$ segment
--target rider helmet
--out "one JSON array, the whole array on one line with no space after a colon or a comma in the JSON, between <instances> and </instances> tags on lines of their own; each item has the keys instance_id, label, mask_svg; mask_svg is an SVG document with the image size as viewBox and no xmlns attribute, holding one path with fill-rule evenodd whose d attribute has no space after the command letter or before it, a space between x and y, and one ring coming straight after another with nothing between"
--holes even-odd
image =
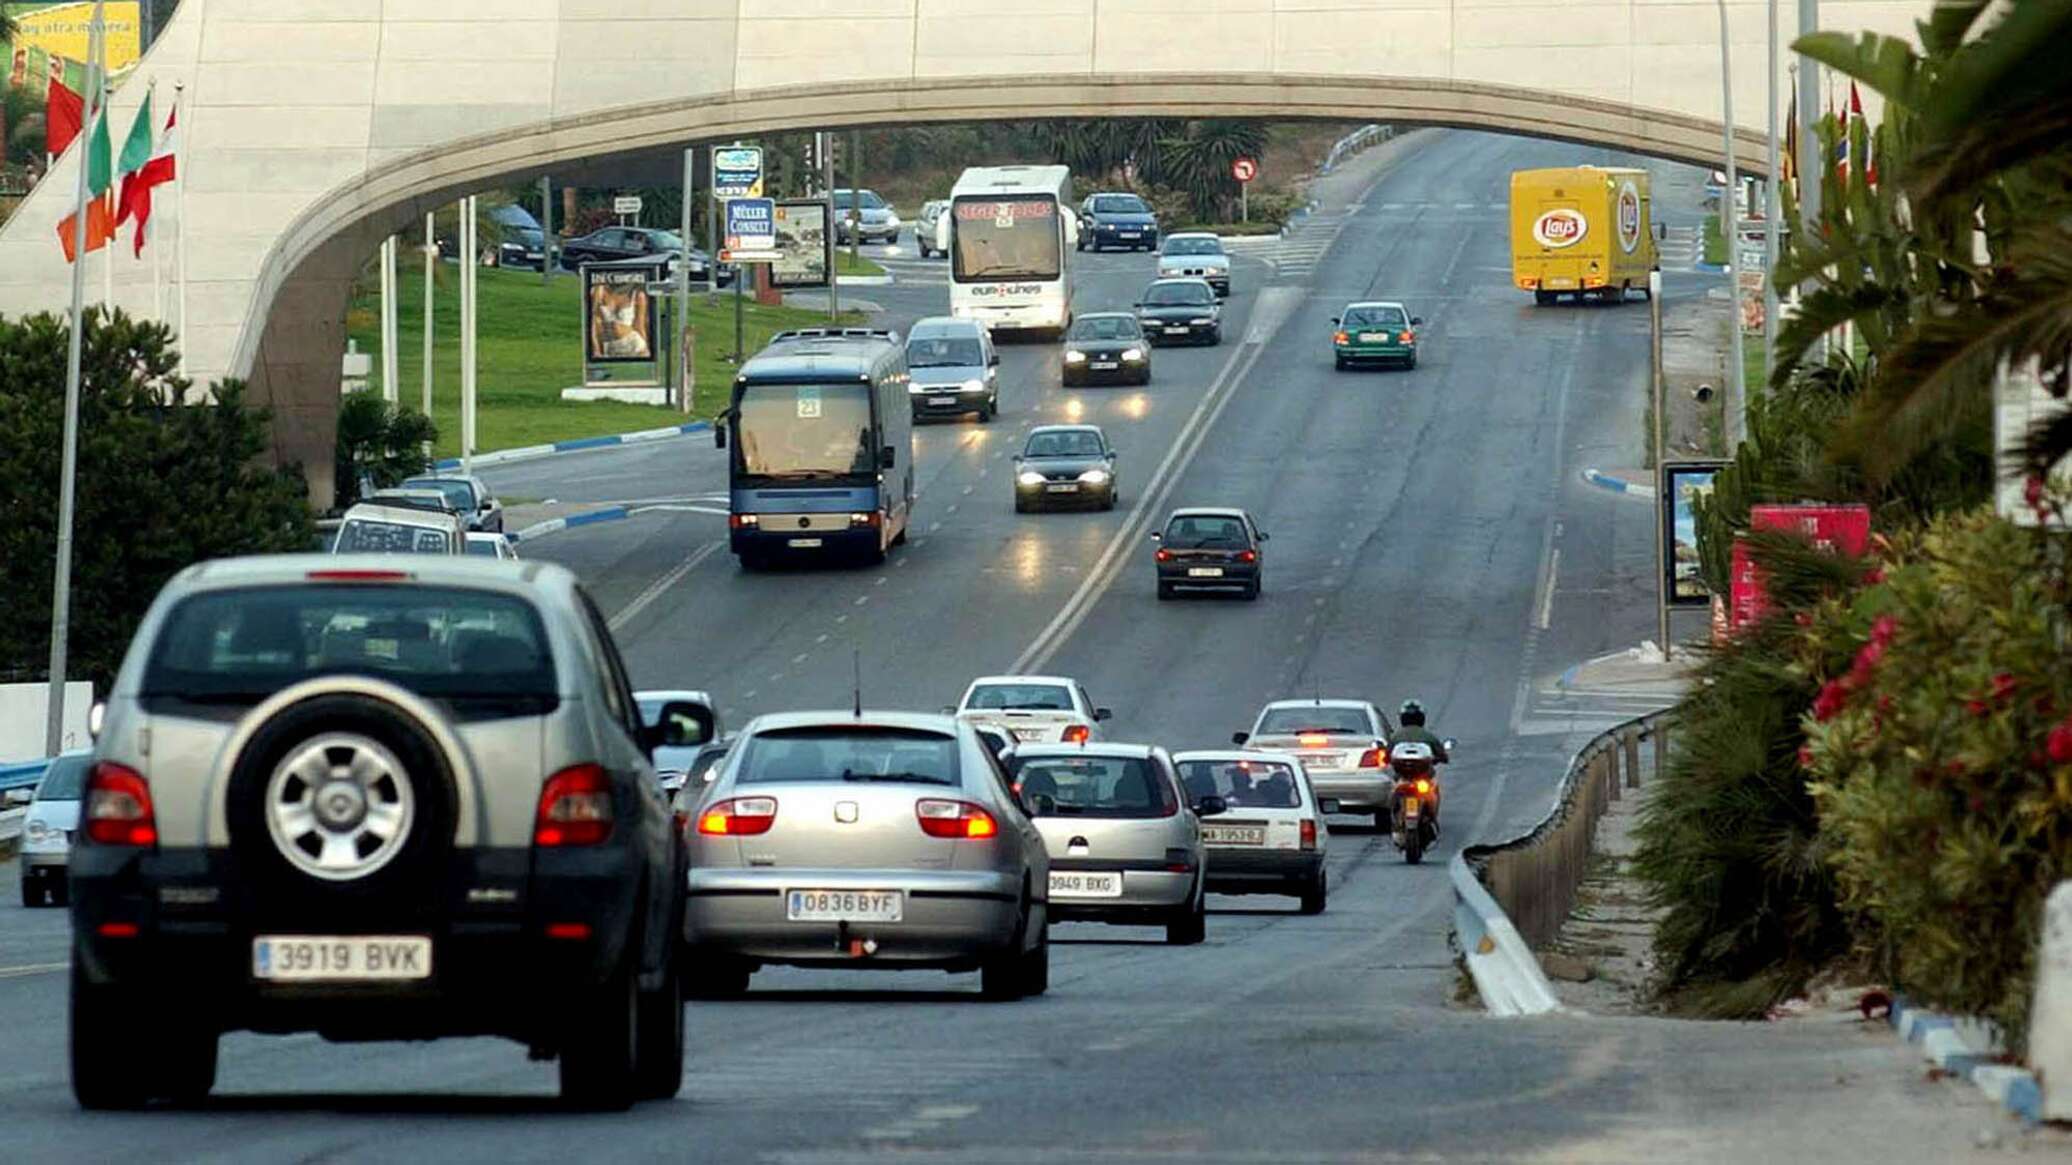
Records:
<instances>
[{"instance_id":1,"label":"rider helmet","mask_svg":"<svg viewBox=\"0 0 2072 1165\"><path fill-rule=\"evenodd\" d=\"M1403 724L1408 725L1422 726L1426 721L1425 711L1420 702L1414 699L1403 701L1398 714Z\"/></svg>"}]
</instances>

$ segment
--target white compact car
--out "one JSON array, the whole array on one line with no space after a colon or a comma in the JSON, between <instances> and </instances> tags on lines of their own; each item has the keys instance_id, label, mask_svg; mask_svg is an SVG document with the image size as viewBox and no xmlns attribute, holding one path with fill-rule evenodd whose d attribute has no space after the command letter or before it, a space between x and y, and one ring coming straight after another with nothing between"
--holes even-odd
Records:
<instances>
[{"instance_id":1,"label":"white compact car","mask_svg":"<svg viewBox=\"0 0 2072 1165\"><path fill-rule=\"evenodd\" d=\"M1103 739L1099 725L1112 717L1111 710L1094 706L1081 685L1067 676L999 675L974 679L957 706L944 710L975 726L989 726L1007 732L1017 744L1058 742L1080 744Z\"/></svg>"},{"instance_id":2,"label":"white compact car","mask_svg":"<svg viewBox=\"0 0 2072 1165\"><path fill-rule=\"evenodd\" d=\"M1202 750L1177 753L1173 759L1190 800L1198 803L1210 797L1221 797L1227 813L1202 824L1209 891L1227 894L1278 894L1299 897L1303 914L1318 914L1325 909L1328 891L1326 864L1329 834L1321 815L1338 810L1335 798L1317 798L1301 762L1287 755L1253 750Z\"/></svg>"}]
</instances>

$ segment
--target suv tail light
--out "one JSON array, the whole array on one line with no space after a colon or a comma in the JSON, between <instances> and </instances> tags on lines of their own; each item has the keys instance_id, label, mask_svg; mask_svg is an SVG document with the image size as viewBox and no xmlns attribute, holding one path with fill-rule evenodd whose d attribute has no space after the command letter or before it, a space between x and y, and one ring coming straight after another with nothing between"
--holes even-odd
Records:
<instances>
[{"instance_id":1,"label":"suv tail light","mask_svg":"<svg viewBox=\"0 0 2072 1165\"><path fill-rule=\"evenodd\" d=\"M1249 549L1238 552L1237 556L1237 561L1245 563L1253 563L1257 561L1258 555L1256 550Z\"/></svg>"},{"instance_id":2,"label":"suv tail light","mask_svg":"<svg viewBox=\"0 0 2072 1165\"><path fill-rule=\"evenodd\" d=\"M995 837L999 831L997 821L987 810L975 804L947 799L920 799L915 802L916 816L924 833L935 838L978 839Z\"/></svg>"},{"instance_id":3,"label":"suv tail light","mask_svg":"<svg viewBox=\"0 0 2072 1165\"><path fill-rule=\"evenodd\" d=\"M1172 553L1166 549L1161 548L1155 551L1154 558L1156 562L1163 563L1171 561L1173 557Z\"/></svg>"},{"instance_id":4,"label":"suv tail light","mask_svg":"<svg viewBox=\"0 0 2072 1165\"><path fill-rule=\"evenodd\" d=\"M1386 764L1386 749L1379 747L1366 749L1361 755L1358 762L1358 767L1365 768L1379 768Z\"/></svg>"},{"instance_id":5,"label":"suv tail light","mask_svg":"<svg viewBox=\"0 0 2072 1165\"><path fill-rule=\"evenodd\" d=\"M755 835L767 832L774 822L778 807L776 799L769 797L749 797L728 800L713 805L700 813L697 829L699 834L708 836Z\"/></svg>"},{"instance_id":6,"label":"suv tail light","mask_svg":"<svg viewBox=\"0 0 2072 1165\"><path fill-rule=\"evenodd\" d=\"M1074 724L1066 726L1061 738L1064 743L1085 744L1090 738L1090 727L1084 724Z\"/></svg>"},{"instance_id":7,"label":"suv tail light","mask_svg":"<svg viewBox=\"0 0 2072 1165\"><path fill-rule=\"evenodd\" d=\"M1314 851L1317 846L1318 835L1317 822L1312 819L1303 819L1300 823L1300 848L1304 851Z\"/></svg>"},{"instance_id":8,"label":"suv tail light","mask_svg":"<svg viewBox=\"0 0 2072 1165\"><path fill-rule=\"evenodd\" d=\"M537 807L534 844L543 847L578 846L600 844L610 836L613 818L612 797L609 779L603 768L595 763L572 766L552 775L544 785Z\"/></svg>"},{"instance_id":9,"label":"suv tail light","mask_svg":"<svg viewBox=\"0 0 2072 1165\"><path fill-rule=\"evenodd\" d=\"M154 808L148 784L140 773L123 765L105 761L95 763L89 773L82 805L88 838L99 845L154 846L158 840Z\"/></svg>"}]
</instances>

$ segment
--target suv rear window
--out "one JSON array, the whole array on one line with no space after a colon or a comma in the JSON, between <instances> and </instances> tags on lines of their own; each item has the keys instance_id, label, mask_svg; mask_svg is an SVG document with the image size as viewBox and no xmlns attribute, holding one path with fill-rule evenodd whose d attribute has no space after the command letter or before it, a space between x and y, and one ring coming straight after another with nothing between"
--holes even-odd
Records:
<instances>
[{"instance_id":1,"label":"suv rear window","mask_svg":"<svg viewBox=\"0 0 2072 1165\"><path fill-rule=\"evenodd\" d=\"M1013 768L1026 803L1044 810L1034 815L1121 818L1171 816L1179 809L1173 790L1153 762L1142 758L1078 755L1062 757L1018 757ZM1041 795L1055 804L1046 805L1035 800Z\"/></svg>"},{"instance_id":2,"label":"suv rear window","mask_svg":"<svg viewBox=\"0 0 2072 1165\"><path fill-rule=\"evenodd\" d=\"M320 675L371 674L431 698L556 699L558 684L544 626L534 605L517 596L469 588L311 583L218 591L190 596L175 607L153 645L143 678L142 696L212 702L257 702L283 687Z\"/></svg>"},{"instance_id":3,"label":"suv rear window","mask_svg":"<svg viewBox=\"0 0 2072 1165\"><path fill-rule=\"evenodd\" d=\"M770 730L756 734L746 742L735 780L737 784L878 782L959 785L956 737L922 730L830 726Z\"/></svg>"},{"instance_id":4,"label":"suv rear window","mask_svg":"<svg viewBox=\"0 0 2072 1165\"><path fill-rule=\"evenodd\" d=\"M1231 808L1299 808L1301 803L1293 768L1290 764L1247 760L1189 760L1176 763L1183 786L1194 801L1209 795L1221 796Z\"/></svg>"}]
</instances>

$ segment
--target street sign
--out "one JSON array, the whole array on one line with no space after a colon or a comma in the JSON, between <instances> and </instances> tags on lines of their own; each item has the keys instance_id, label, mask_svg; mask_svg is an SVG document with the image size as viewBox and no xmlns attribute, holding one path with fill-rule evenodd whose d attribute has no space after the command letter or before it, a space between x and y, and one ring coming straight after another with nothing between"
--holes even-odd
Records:
<instances>
[{"instance_id":1,"label":"street sign","mask_svg":"<svg viewBox=\"0 0 2072 1165\"><path fill-rule=\"evenodd\" d=\"M637 195L619 195L614 198L612 207L614 215L639 215L643 208L643 199Z\"/></svg>"},{"instance_id":2,"label":"street sign","mask_svg":"<svg viewBox=\"0 0 2072 1165\"><path fill-rule=\"evenodd\" d=\"M1233 161L1231 171L1233 178L1240 183L1248 183L1256 178L1258 173L1258 164L1256 160L1246 157L1240 157Z\"/></svg>"},{"instance_id":3,"label":"street sign","mask_svg":"<svg viewBox=\"0 0 2072 1165\"><path fill-rule=\"evenodd\" d=\"M743 197L728 200L725 204L724 251L729 262L772 262L780 257L777 247L775 203L772 199Z\"/></svg>"},{"instance_id":4,"label":"street sign","mask_svg":"<svg viewBox=\"0 0 2072 1165\"><path fill-rule=\"evenodd\" d=\"M712 193L714 198L721 201L760 198L763 192L763 153L760 147L737 147L715 147L712 151Z\"/></svg>"}]
</instances>

